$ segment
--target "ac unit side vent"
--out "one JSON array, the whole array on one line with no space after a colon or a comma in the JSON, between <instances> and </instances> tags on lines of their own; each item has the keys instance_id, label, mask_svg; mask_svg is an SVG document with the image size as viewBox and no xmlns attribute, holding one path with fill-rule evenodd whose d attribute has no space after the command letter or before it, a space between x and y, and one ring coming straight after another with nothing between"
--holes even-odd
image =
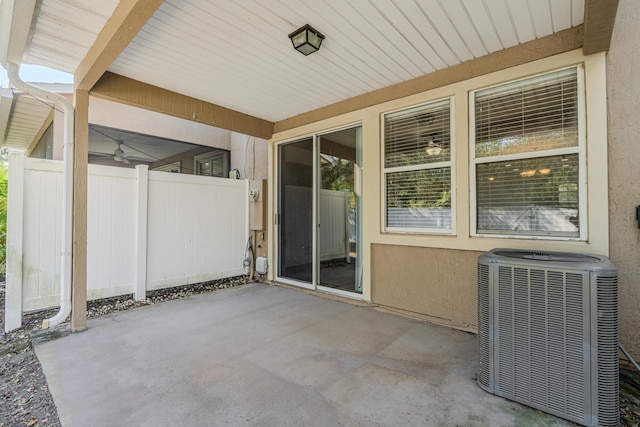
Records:
<instances>
[{"instance_id":1,"label":"ac unit side vent","mask_svg":"<svg viewBox=\"0 0 640 427\"><path fill-rule=\"evenodd\" d=\"M597 319L598 361L597 365L598 411L598 418L602 425L614 425L618 422L619 400L619 378L618 345L619 340L618 329L618 309L617 280L616 276L607 277L603 276L597 276Z\"/></svg>"},{"instance_id":2,"label":"ac unit side vent","mask_svg":"<svg viewBox=\"0 0 640 427\"><path fill-rule=\"evenodd\" d=\"M478 319L479 324L478 343L478 381L481 386L486 389L489 387L490 358L489 357L489 337L490 333L489 326L489 316L490 310L489 306L488 289L490 279L489 274L489 266L483 265L478 267L478 286L480 290L478 301Z\"/></svg>"},{"instance_id":3,"label":"ac unit side vent","mask_svg":"<svg viewBox=\"0 0 640 427\"><path fill-rule=\"evenodd\" d=\"M580 261L559 262L558 259L579 259L579 254L543 253L547 260L505 256L509 250L499 249L480 256L478 260L478 383L484 390L587 426L618 425L618 363L617 354L618 332L617 269L606 257L587 255Z\"/></svg>"}]
</instances>

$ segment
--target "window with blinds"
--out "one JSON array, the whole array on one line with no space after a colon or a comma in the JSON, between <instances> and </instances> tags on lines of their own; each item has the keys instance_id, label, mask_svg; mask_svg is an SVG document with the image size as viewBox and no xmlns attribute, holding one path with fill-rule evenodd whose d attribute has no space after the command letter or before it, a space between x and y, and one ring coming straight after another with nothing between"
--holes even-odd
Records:
<instances>
[{"instance_id":1,"label":"window with blinds","mask_svg":"<svg viewBox=\"0 0 640 427\"><path fill-rule=\"evenodd\" d=\"M440 233L452 231L452 188L451 99L445 99L416 107L384 115L384 154L383 173L385 197L385 230L398 232L435 231Z\"/></svg>"},{"instance_id":2,"label":"window with blinds","mask_svg":"<svg viewBox=\"0 0 640 427\"><path fill-rule=\"evenodd\" d=\"M474 136L475 198L476 233L580 238L580 216L579 184L581 148L578 69L575 67L479 91L473 93L472 111L475 122Z\"/></svg>"}]
</instances>

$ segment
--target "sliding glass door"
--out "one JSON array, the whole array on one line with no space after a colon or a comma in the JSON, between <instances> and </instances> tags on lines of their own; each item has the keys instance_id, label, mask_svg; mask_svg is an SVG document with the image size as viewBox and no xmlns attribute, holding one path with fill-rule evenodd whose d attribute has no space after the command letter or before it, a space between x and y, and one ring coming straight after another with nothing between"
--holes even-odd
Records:
<instances>
[{"instance_id":1,"label":"sliding glass door","mask_svg":"<svg viewBox=\"0 0 640 427\"><path fill-rule=\"evenodd\" d=\"M360 126L317 136L318 162L318 225L318 250L319 264L317 285L321 287L340 291L362 293L358 267L360 260L357 242L359 241L359 173L358 142L360 138Z\"/></svg>"},{"instance_id":2,"label":"sliding glass door","mask_svg":"<svg viewBox=\"0 0 640 427\"><path fill-rule=\"evenodd\" d=\"M299 286L349 296L362 293L361 278L360 210L361 130L359 126L317 135L297 141L278 145L277 184L277 227L278 279Z\"/></svg>"},{"instance_id":3,"label":"sliding glass door","mask_svg":"<svg viewBox=\"0 0 640 427\"><path fill-rule=\"evenodd\" d=\"M278 242L279 246L278 277L289 279L309 284L313 284L313 205L314 159L313 138L279 146L278 202Z\"/></svg>"}]
</instances>

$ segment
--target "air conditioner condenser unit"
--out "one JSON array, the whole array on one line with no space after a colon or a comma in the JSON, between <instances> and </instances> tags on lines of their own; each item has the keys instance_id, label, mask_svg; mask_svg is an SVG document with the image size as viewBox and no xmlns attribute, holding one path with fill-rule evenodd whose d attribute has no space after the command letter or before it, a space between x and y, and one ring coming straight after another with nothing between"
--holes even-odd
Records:
<instances>
[{"instance_id":1,"label":"air conditioner condenser unit","mask_svg":"<svg viewBox=\"0 0 640 427\"><path fill-rule=\"evenodd\" d=\"M597 255L503 249L495 249L478 257L478 383L486 391L586 426L617 426L619 422L618 322L617 268L605 257Z\"/></svg>"}]
</instances>

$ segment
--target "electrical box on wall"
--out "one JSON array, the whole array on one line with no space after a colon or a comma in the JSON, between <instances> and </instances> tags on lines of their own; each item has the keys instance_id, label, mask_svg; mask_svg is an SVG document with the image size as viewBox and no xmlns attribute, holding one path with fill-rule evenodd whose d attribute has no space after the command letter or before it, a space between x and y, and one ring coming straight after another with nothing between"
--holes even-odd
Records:
<instances>
[{"instance_id":1,"label":"electrical box on wall","mask_svg":"<svg viewBox=\"0 0 640 427\"><path fill-rule=\"evenodd\" d=\"M265 257L257 257L256 262L256 273L262 275L267 274L268 266L268 259Z\"/></svg>"},{"instance_id":2,"label":"electrical box on wall","mask_svg":"<svg viewBox=\"0 0 640 427\"><path fill-rule=\"evenodd\" d=\"M249 180L249 220L250 230L255 231L259 231L264 230L264 221L266 205L266 180Z\"/></svg>"}]
</instances>

